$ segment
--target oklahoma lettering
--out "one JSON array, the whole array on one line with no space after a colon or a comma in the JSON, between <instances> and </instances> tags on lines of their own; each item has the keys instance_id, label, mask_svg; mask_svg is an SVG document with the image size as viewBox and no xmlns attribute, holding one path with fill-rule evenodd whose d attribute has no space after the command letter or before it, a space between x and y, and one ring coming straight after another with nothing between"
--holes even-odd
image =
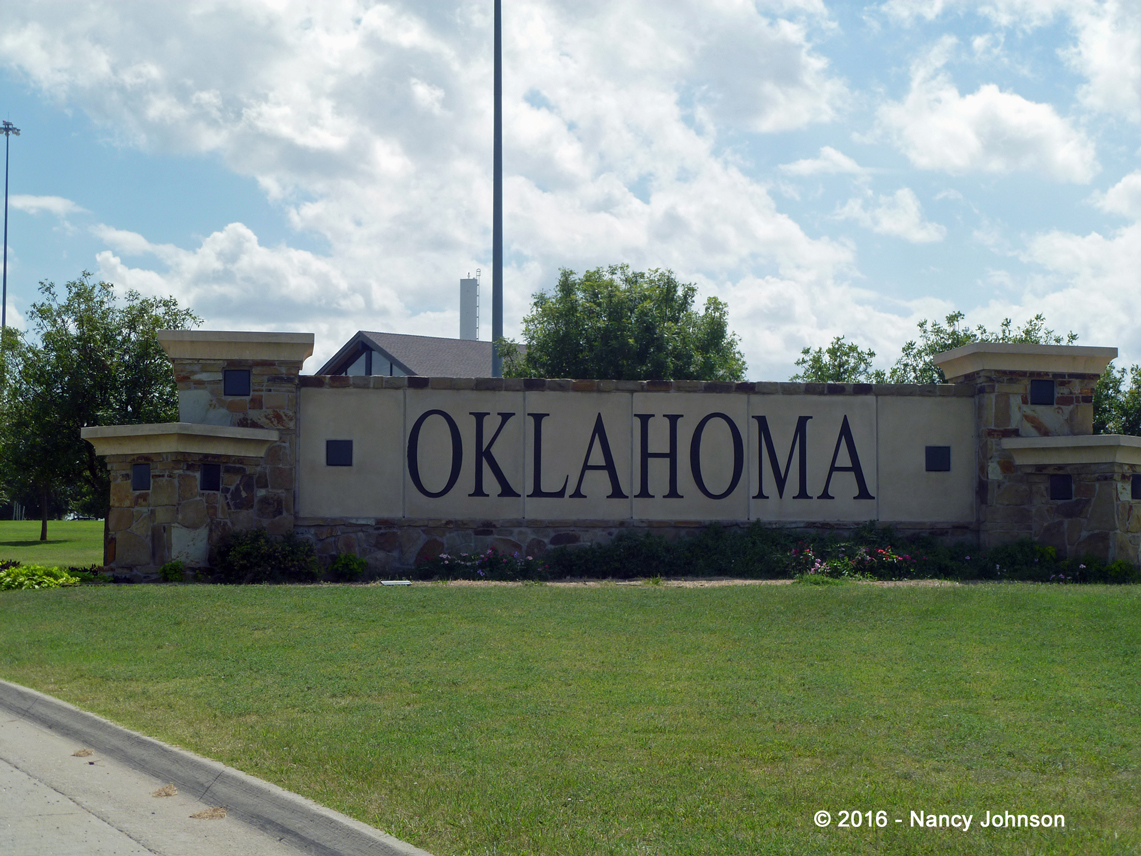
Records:
<instances>
[{"instance_id":1,"label":"oklahoma lettering","mask_svg":"<svg viewBox=\"0 0 1141 856\"><path fill-rule=\"evenodd\" d=\"M696 419L679 414L634 413L635 428L639 441L634 459L634 484L625 484L610 439L617 426L608 427L601 412L597 412L591 431L583 436L581 465L568 473L544 466L544 423L551 413L529 412L531 441L525 453L530 455L530 485L511 484L497 455L510 455L513 451L495 448L505 428L516 418L523 418L516 412L471 411L465 432L455 416L439 408L422 412L409 429L406 446L407 471L413 485L423 496L442 499L458 487L466 453L475 455L470 497L490 497L489 488L499 497L519 497L524 489L528 498L589 499L587 475L595 471L603 475L609 499L627 499L636 486L635 498L657 498L651 490L651 470L655 465L666 469L666 489L661 499L678 500L686 498L679 488L679 467L686 466L698 493L711 500L727 499L738 490L745 475L747 426L742 426L726 413L714 411ZM853 500L873 500L847 414L843 414L838 425L821 427L817 434L836 438L822 448L831 460L821 483L809 484L809 459L821 450L809 446L810 415L799 415L790 437L786 437L787 455L764 414L751 416L756 428L755 466L757 490L752 499L784 498L787 491L794 500L833 500L840 491L853 490ZM729 474L722 484L712 484L702 465L703 446L716 428L728 440ZM422 476L423 456L448 461L448 475L441 485L426 485ZM447 431L444 448L423 448L422 435L430 420L438 420ZM650 441L651 423L656 419L664 420L668 438L663 447L653 448ZM837 474L848 474L851 481L842 479L833 482ZM465 449L465 433L471 443Z\"/></svg>"}]
</instances>

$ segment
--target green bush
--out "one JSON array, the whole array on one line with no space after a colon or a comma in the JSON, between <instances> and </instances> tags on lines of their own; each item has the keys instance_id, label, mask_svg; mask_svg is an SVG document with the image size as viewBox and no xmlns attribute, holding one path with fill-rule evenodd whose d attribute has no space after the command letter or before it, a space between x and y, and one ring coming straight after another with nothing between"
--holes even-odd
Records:
<instances>
[{"instance_id":1,"label":"green bush","mask_svg":"<svg viewBox=\"0 0 1141 856\"><path fill-rule=\"evenodd\" d=\"M98 564L87 565L82 567L72 566L67 569L69 575L78 579L80 583L85 585L92 584L98 585L111 583L111 579L105 568Z\"/></svg>"},{"instance_id":2,"label":"green bush","mask_svg":"<svg viewBox=\"0 0 1141 856\"><path fill-rule=\"evenodd\" d=\"M184 581L185 575L185 571L183 563L177 559L162 565L159 570L159 575L165 582L180 582Z\"/></svg>"},{"instance_id":3,"label":"green bush","mask_svg":"<svg viewBox=\"0 0 1141 856\"><path fill-rule=\"evenodd\" d=\"M212 553L211 564L214 570L213 582L227 584L280 583L289 582L313 582L321 576L313 544L290 533L276 540L262 529L232 532Z\"/></svg>"},{"instance_id":4,"label":"green bush","mask_svg":"<svg viewBox=\"0 0 1141 856\"><path fill-rule=\"evenodd\" d=\"M929 536L905 537L889 528L866 523L847 537L770 527L756 521L747 527L710 526L672 541L649 532L622 532L610 543L553 548L543 555L544 578L634 578L725 577L767 579L808 576L841 579L905 580L910 579L987 579L1062 583L1073 582L1128 583L1141 581L1141 569L1121 560L1106 564L1094 558L1059 560L1054 549L1027 539L997 547L988 552L966 543L944 544ZM456 558L444 556L430 568L444 572ZM526 579L530 571L523 565L509 579Z\"/></svg>"},{"instance_id":5,"label":"green bush","mask_svg":"<svg viewBox=\"0 0 1141 856\"><path fill-rule=\"evenodd\" d=\"M61 568L36 565L23 565L15 561L0 562L0 590L28 590L58 588L62 586L77 585L82 581Z\"/></svg>"},{"instance_id":6,"label":"green bush","mask_svg":"<svg viewBox=\"0 0 1141 856\"><path fill-rule=\"evenodd\" d=\"M353 554L347 553L337 554L331 565L330 572L333 580L343 582L356 582L368 569L368 565L366 560Z\"/></svg>"}]
</instances>

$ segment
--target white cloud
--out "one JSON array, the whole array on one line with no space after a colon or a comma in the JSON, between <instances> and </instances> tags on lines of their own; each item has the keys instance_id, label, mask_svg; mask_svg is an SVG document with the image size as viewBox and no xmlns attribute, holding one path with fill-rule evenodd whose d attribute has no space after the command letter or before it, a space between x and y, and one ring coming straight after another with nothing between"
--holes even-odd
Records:
<instances>
[{"instance_id":1,"label":"white cloud","mask_svg":"<svg viewBox=\"0 0 1141 856\"><path fill-rule=\"evenodd\" d=\"M975 56L980 59L998 58L1002 53L1004 38L1002 33L984 33L971 38L971 47Z\"/></svg>"},{"instance_id":2,"label":"white cloud","mask_svg":"<svg viewBox=\"0 0 1141 856\"><path fill-rule=\"evenodd\" d=\"M445 334L457 328L457 279L490 261L490 4L434 5L401 0L377 6L353 0L119 5L13 1L0 22L0 61L61 104L79 106L120 143L153 152L215 154L233 171L254 178L296 229L325 239L327 255L265 245L242 223L220 224L198 246L163 244L104 225L95 232L108 248L97 257L101 277L151 293L173 293L217 326L260 329L303 324L338 340L318 344L318 356L359 327ZM620 3L522 0L505 15L506 320L508 334L515 334L532 292L554 283L559 265L581 269L623 260L637 267L673 266L683 278L708 280L719 288L769 272L807 295L834 288L852 269L854 249L845 243L810 237L774 204L762 180L739 169L717 146L721 134L792 130L836 119L850 94L814 45L815 34L833 27L821 0L742 3L732 0L664 4L643 0ZM747 354L754 364L796 356L766 350Z\"/></svg>"},{"instance_id":3,"label":"white cloud","mask_svg":"<svg viewBox=\"0 0 1141 856\"><path fill-rule=\"evenodd\" d=\"M86 210L74 202L65 198L57 196L41 196L14 194L9 197L9 203L12 208L32 214L46 212L62 218L70 214L86 213Z\"/></svg>"},{"instance_id":4,"label":"white cloud","mask_svg":"<svg viewBox=\"0 0 1141 856\"><path fill-rule=\"evenodd\" d=\"M941 224L923 221L921 203L912 190L906 187L898 190L891 196L878 196L878 203L869 209L865 209L863 199L853 198L833 214L835 218L853 220L877 233L902 238L913 243L929 243L943 240L947 231Z\"/></svg>"},{"instance_id":5,"label":"white cloud","mask_svg":"<svg viewBox=\"0 0 1141 856\"><path fill-rule=\"evenodd\" d=\"M1121 352L1121 362L1141 362L1141 334L1134 320L1141 314L1141 289L1137 289L1137 272L1141 267L1141 224L1136 223L1106 236L1095 232L1083 236L1056 230L1033 236L1022 255L1023 260L1043 268L1043 274L1026 278L1023 293L1017 303L997 302L987 310L992 319L1013 314L1031 314L1021 307L1032 307L1032 312L1042 312L1056 329L1072 329L1080 334L1079 344L1099 346L1117 346Z\"/></svg>"},{"instance_id":6,"label":"white cloud","mask_svg":"<svg viewBox=\"0 0 1141 856\"><path fill-rule=\"evenodd\" d=\"M1097 207L1107 212L1118 214L1137 220L1141 220L1141 171L1136 171L1121 179L1118 183L1103 194L1095 194L1092 200Z\"/></svg>"},{"instance_id":7,"label":"white cloud","mask_svg":"<svg viewBox=\"0 0 1141 856\"><path fill-rule=\"evenodd\" d=\"M1048 104L1032 102L1014 93L1003 92L995 84L984 84L973 94L962 96L942 68L955 46L954 37L946 37L913 66L909 93L902 101L885 103L877 111L878 126L918 168L961 174L976 172L1003 173L1019 170L1034 171L1062 182L1088 183L1099 169L1093 142L1063 118Z\"/></svg>"},{"instance_id":8,"label":"white cloud","mask_svg":"<svg viewBox=\"0 0 1141 856\"><path fill-rule=\"evenodd\" d=\"M717 15L704 14L705 9L692 6L688 25L695 36L693 61L698 102L720 122L744 123L753 130L765 133L790 130L835 119L848 92L844 83L830 76L827 59L812 51L806 24L785 19L769 19L758 14L752 4L722 2Z\"/></svg>"},{"instance_id":9,"label":"white cloud","mask_svg":"<svg viewBox=\"0 0 1141 856\"><path fill-rule=\"evenodd\" d=\"M1116 0L1098 4L1082 4L1073 9L1072 17L1077 36L1076 44L1063 54L1072 68L1087 77L1088 82L1078 90L1082 102L1089 110L1122 115L1135 122L1141 122L1141 8L1134 2L1121 3Z\"/></svg>"},{"instance_id":10,"label":"white cloud","mask_svg":"<svg viewBox=\"0 0 1141 856\"><path fill-rule=\"evenodd\" d=\"M944 14L954 11L975 13L988 19L998 26L1030 29L1046 25L1058 14L1073 10L1077 6L1086 4L1089 0L990 0L982 4L974 0L887 0L878 7L890 17L898 21L909 24L918 19L930 22Z\"/></svg>"},{"instance_id":11,"label":"white cloud","mask_svg":"<svg viewBox=\"0 0 1141 856\"><path fill-rule=\"evenodd\" d=\"M252 2L240 4L12 3L0 23L0 61L63 104L86 111L106 133L147 151L211 154L233 171L254 178L295 227L329 248L320 254L266 241L242 223L217 222L206 237L161 243L146 235L100 226L99 276L148 293L177 295L217 328L307 329L317 333L317 365L359 327L452 335L458 330L457 278L488 263L490 236L490 4ZM515 336L532 292L554 283L559 265L582 269L621 260L638 267L665 266L727 300L755 379L786 377L799 350L845 334L878 351L886 365L921 317L940 317L956 307L939 297L889 300L859 283L856 243L808 233L778 206L739 140L836 122L858 109L861 99L829 64L822 34L834 28L822 3L520 0L505 18L507 328ZM1098 168L1092 142L1051 107L989 85L961 95L937 56L913 70L909 95L878 113L880 129L919 168L962 174L1031 170L1060 181L1088 181ZM917 195L904 186L892 193L854 198L834 215L918 244L946 239L944 226L925 220ZM778 177L873 173L827 145L816 156L782 165ZM1086 274L1057 255L1070 238L1036 243L1026 262L1048 271L1059 293ZM1126 253L1124 234L1108 239L1111 253ZM1006 15L1016 5L993 2Z\"/></svg>"},{"instance_id":12,"label":"white cloud","mask_svg":"<svg viewBox=\"0 0 1141 856\"><path fill-rule=\"evenodd\" d=\"M910 25L918 20L929 22L952 12L977 14L1001 28L1014 28L1025 31L1049 25L1060 17L1067 18L1075 41L1060 52L1068 65L1088 80L1077 92L1082 103L1089 110L1124 116L1134 122L1141 122L1141 7L1133 0L992 0L981 5L974 0L888 0L879 7L890 19ZM1002 45L1003 35L999 33L981 34L971 41L976 55L986 55Z\"/></svg>"},{"instance_id":13,"label":"white cloud","mask_svg":"<svg viewBox=\"0 0 1141 856\"><path fill-rule=\"evenodd\" d=\"M842 173L860 175L866 173L865 169L859 166L856 161L833 148L825 145L820 150L819 157L812 159L803 159L779 166L781 170L792 175L837 174Z\"/></svg>"}]
</instances>

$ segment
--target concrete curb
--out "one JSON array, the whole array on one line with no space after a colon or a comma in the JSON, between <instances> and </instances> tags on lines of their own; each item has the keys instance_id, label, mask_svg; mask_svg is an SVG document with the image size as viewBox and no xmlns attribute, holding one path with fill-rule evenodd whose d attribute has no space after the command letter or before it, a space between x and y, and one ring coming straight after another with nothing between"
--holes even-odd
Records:
<instances>
[{"instance_id":1,"label":"concrete curb","mask_svg":"<svg viewBox=\"0 0 1141 856\"><path fill-rule=\"evenodd\" d=\"M73 740L141 772L169 782L207 804L224 806L229 814L304 851L323 856L432 856L423 850L298 795L224 765L139 734L59 700L19 685L0 680L0 706L31 722Z\"/></svg>"}]
</instances>

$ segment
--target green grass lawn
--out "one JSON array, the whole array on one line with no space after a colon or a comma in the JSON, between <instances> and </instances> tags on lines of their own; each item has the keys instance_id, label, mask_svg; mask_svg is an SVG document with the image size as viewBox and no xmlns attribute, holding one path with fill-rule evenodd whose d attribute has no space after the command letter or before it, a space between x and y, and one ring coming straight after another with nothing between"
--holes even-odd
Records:
<instances>
[{"instance_id":1,"label":"green grass lawn","mask_svg":"<svg viewBox=\"0 0 1141 856\"><path fill-rule=\"evenodd\" d=\"M999 585L882 587L851 584L838 586L765 585L715 588L627 587L302 587L112 586L0 594L0 676L39 689L153 736L194 750L322 802L442 856L480 854L1135 854L1141 839L1141 587ZM980 829L986 811L1065 815L1065 830ZM911 828L910 811L974 814L971 830ZM840 811L884 811L892 819L884 829L837 829ZM812 821L817 810L831 811L834 825L821 830Z\"/></svg>"},{"instance_id":2,"label":"green grass lawn","mask_svg":"<svg viewBox=\"0 0 1141 856\"><path fill-rule=\"evenodd\" d=\"M104 522L100 520L48 521L48 540L40 541L41 522L37 520L11 521L0 521L0 560L13 559L25 564L36 564L54 566L86 566L103 563L103 550Z\"/></svg>"}]
</instances>

